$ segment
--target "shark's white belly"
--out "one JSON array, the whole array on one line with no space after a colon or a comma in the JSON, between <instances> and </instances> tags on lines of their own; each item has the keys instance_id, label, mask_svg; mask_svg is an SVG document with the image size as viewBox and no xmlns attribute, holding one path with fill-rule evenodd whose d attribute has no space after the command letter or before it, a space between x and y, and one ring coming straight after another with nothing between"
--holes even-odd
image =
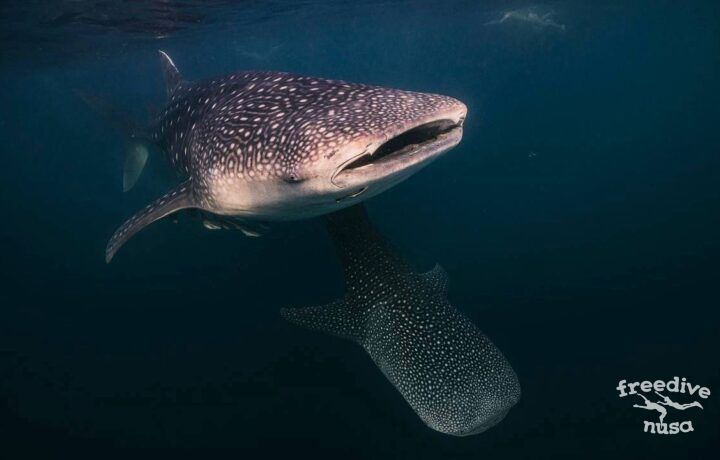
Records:
<instances>
[{"instance_id":1,"label":"shark's white belly","mask_svg":"<svg viewBox=\"0 0 720 460\"><path fill-rule=\"evenodd\" d=\"M212 212L223 215L239 216L253 219L269 221L281 221L300 220L314 217L333 212L359 202L369 197L365 195L338 201L346 192L338 188L337 196L316 193L301 184L286 184L278 181L256 182L248 182L240 180L218 180L211 183L210 194L212 198Z\"/></svg>"}]
</instances>

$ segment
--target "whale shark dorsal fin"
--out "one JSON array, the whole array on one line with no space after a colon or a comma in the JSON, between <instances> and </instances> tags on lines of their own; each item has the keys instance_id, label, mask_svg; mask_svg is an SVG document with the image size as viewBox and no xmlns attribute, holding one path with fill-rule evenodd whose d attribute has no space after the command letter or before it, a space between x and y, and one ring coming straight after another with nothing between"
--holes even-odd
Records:
<instances>
[{"instance_id":1,"label":"whale shark dorsal fin","mask_svg":"<svg viewBox=\"0 0 720 460\"><path fill-rule=\"evenodd\" d=\"M109 263L119 248L135 234L142 229L153 222L177 211L181 209L196 207L193 196L191 182L187 180L164 195L148 205L142 210L123 223L115 232L110 239L106 248L106 262Z\"/></svg>"},{"instance_id":2,"label":"whale shark dorsal fin","mask_svg":"<svg viewBox=\"0 0 720 460\"><path fill-rule=\"evenodd\" d=\"M168 97L170 97L183 80L176 66L168 54L161 50L160 49L159 54L162 71Z\"/></svg>"},{"instance_id":3,"label":"whale shark dorsal fin","mask_svg":"<svg viewBox=\"0 0 720 460\"><path fill-rule=\"evenodd\" d=\"M317 331L360 342L364 335L365 321L366 315L354 309L344 298L322 306L299 308L282 308L280 313L283 318L293 324Z\"/></svg>"},{"instance_id":4,"label":"whale shark dorsal fin","mask_svg":"<svg viewBox=\"0 0 720 460\"><path fill-rule=\"evenodd\" d=\"M445 293L447 292L448 282L448 277L447 273L441 265L437 264L431 270L420 275L420 278L435 291Z\"/></svg>"}]
</instances>

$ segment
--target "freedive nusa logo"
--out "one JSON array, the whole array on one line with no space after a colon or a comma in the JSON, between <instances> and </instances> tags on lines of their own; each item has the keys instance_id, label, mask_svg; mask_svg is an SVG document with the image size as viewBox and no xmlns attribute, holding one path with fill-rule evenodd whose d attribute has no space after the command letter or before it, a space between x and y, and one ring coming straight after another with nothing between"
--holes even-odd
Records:
<instances>
[{"instance_id":1,"label":"freedive nusa logo","mask_svg":"<svg viewBox=\"0 0 720 460\"><path fill-rule=\"evenodd\" d=\"M692 409L703 410L702 402L695 400L685 403L678 403L665 393L672 393L698 397L705 401L711 394L710 388L697 385L693 385L684 377L680 378L676 376L667 381L659 380L652 381L632 382L621 380L616 388L620 398L631 396L636 396L643 399L631 407L635 408L658 412L658 422L644 420L643 428L644 433L659 434L675 434L693 432L694 428L691 420L678 421L670 419L669 423L665 422L670 408L680 411ZM684 395L682 399L688 399ZM676 394L672 397L677 399Z\"/></svg>"}]
</instances>

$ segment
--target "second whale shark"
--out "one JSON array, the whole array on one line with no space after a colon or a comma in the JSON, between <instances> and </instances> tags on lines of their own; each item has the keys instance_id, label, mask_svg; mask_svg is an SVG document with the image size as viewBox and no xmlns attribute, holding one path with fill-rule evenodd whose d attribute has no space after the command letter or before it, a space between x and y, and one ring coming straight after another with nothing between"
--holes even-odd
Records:
<instances>
[{"instance_id":1,"label":"second whale shark","mask_svg":"<svg viewBox=\"0 0 720 460\"><path fill-rule=\"evenodd\" d=\"M428 273L418 274L390 246L375 229L360 204L325 217L325 224L334 242L345 273L347 292L344 298L324 306L283 309L280 314L292 323L353 340L362 346L387 378L392 383L427 426L442 433L458 436L466 436L481 433L500 422L520 397L520 387L516 374L499 349L464 315L447 301L447 275L439 265Z\"/></svg>"},{"instance_id":2,"label":"second whale shark","mask_svg":"<svg viewBox=\"0 0 720 460\"><path fill-rule=\"evenodd\" d=\"M241 72L197 82L185 81L168 55L159 52L169 101L152 126L132 133L135 142L145 143L164 154L183 181L129 219L113 234L106 248L106 261L110 261L119 248L137 232L158 219L182 209L193 208L208 213L253 221L293 220L317 216L346 207L378 194L405 179L460 142L467 109L463 103L450 97L277 72ZM138 174L136 170L130 177L132 183Z\"/></svg>"}]
</instances>

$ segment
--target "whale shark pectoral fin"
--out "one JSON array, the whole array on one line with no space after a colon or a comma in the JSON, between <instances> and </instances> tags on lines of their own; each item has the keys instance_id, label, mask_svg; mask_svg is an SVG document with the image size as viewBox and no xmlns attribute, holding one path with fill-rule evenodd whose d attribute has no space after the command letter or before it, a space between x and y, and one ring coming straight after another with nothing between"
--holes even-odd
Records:
<instances>
[{"instance_id":1,"label":"whale shark pectoral fin","mask_svg":"<svg viewBox=\"0 0 720 460\"><path fill-rule=\"evenodd\" d=\"M153 222L161 218L179 210L196 206L194 202L192 191L191 183L189 180L184 182L148 205L142 210L123 223L115 232L110 239L106 248L106 262L109 263L119 248L136 233Z\"/></svg>"},{"instance_id":2,"label":"whale shark pectoral fin","mask_svg":"<svg viewBox=\"0 0 720 460\"><path fill-rule=\"evenodd\" d=\"M159 53L163 76L168 97L170 97L175 90L180 84L182 82L182 78L176 66L168 54L160 50Z\"/></svg>"},{"instance_id":3,"label":"whale shark pectoral fin","mask_svg":"<svg viewBox=\"0 0 720 460\"><path fill-rule=\"evenodd\" d=\"M323 306L300 308L281 308L280 313L283 318L293 324L317 331L322 332L355 341L361 341L364 334L365 319L365 315L357 311L350 306L345 299L342 299Z\"/></svg>"},{"instance_id":4,"label":"whale shark pectoral fin","mask_svg":"<svg viewBox=\"0 0 720 460\"><path fill-rule=\"evenodd\" d=\"M437 264L431 270L427 272L420 275L421 279L435 291L445 293L447 292L448 284L448 277L447 273L441 265Z\"/></svg>"}]
</instances>

